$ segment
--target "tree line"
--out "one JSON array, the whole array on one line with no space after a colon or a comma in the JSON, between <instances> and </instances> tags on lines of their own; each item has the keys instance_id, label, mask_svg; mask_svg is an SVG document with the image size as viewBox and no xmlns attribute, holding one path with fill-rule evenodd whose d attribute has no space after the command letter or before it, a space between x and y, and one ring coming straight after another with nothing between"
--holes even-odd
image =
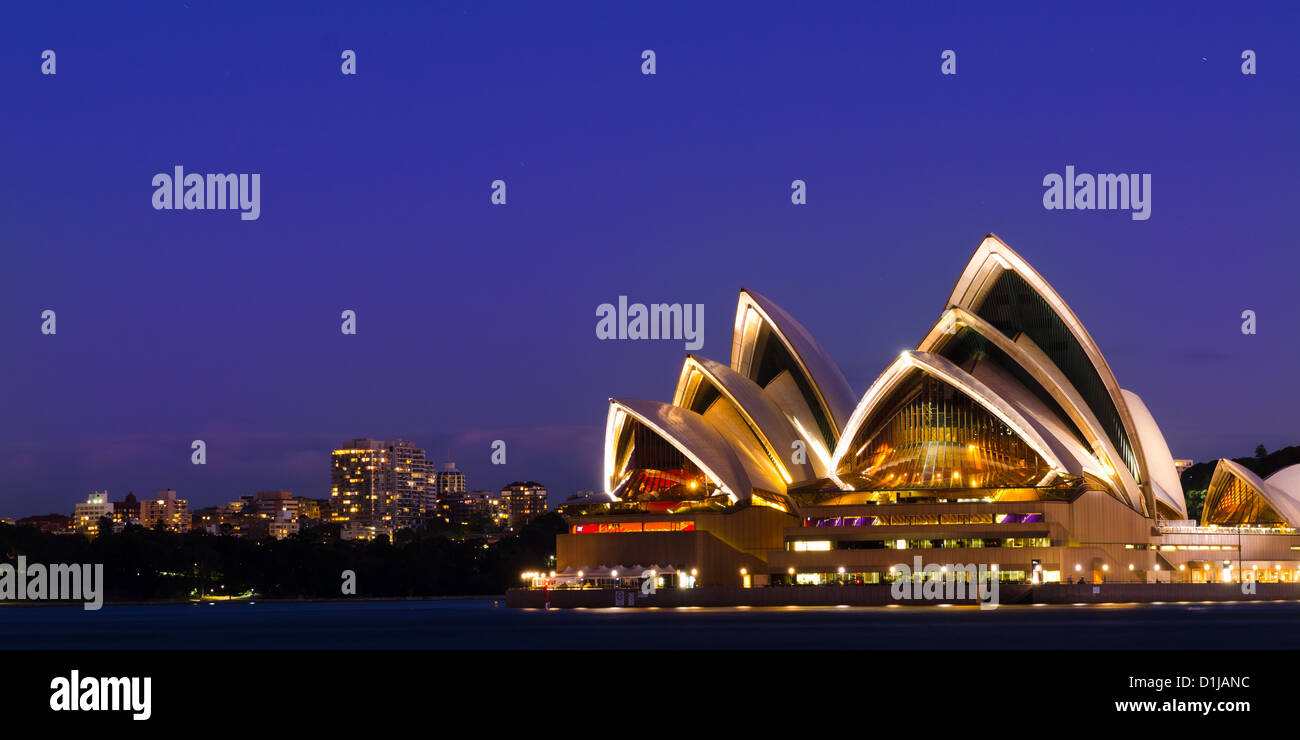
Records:
<instances>
[{"instance_id":1,"label":"tree line","mask_svg":"<svg viewBox=\"0 0 1300 740\"><path fill-rule=\"evenodd\" d=\"M343 573L354 572L357 597L413 597L504 593L508 587L519 585L520 572L551 569L557 535L567 530L560 515L550 512L525 525L519 532L493 540L457 536L457 532L435 527L398 531L391 542L384 534L372 541L340 541L337 525L324 524L280 540L217 536L198 531L179 533L130 525L115 533L107 520L100 521L99 537L47 534L36 528L0 525L0 562L14 563L21 554L30 563L103 563L105 598L110 601L143 601L185 599L200 595L236 595L251 592L262 598L342 598Z\"/></svg>"}]
</instances>

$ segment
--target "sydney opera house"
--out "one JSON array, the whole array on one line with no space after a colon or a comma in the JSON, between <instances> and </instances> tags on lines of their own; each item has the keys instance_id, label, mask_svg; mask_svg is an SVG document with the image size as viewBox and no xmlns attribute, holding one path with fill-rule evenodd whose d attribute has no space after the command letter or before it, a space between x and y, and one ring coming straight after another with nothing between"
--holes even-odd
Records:
<instances>
[{"instance_id":1,"label":"sydney opera house","mask_svg":"<svg viewBox=\"0 0 1300 740\"><path fill-rule=\"evenodd\" d=\"M1002 581L1034 583L1300 581L1300 464L1263 478L1226 459L1215 469L1200 521L1190 521L1178 472L1160 428L1139 395L1122 387L1084 325L1046 280L1002 241L990 234L978 246L935 322L915 349L900 354L859 397L836 365L805 327L762 294L740 290L728 363L687 355L670 402L615 398L609 402L604 451L605 496L565 507L570 527L557 544L558 567L570 575L654 563L694 585L742 586L888 582L898 562L996 563Z\"/></svg>"}]
</instances>

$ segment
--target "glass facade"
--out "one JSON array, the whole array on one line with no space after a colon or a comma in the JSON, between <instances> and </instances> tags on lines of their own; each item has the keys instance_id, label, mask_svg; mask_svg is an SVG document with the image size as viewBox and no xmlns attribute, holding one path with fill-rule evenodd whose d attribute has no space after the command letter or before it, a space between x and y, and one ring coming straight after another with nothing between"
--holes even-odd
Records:
<instances>
[{"instance_id":1,"label":"glass facade","mask_svg":"<svg viewBox=\"0 0 1300 740\"><path fill-rule=\"evenodd\" d=\"M574 524L570 526L570 533L579 534L598 533L602 534L613 533L670 532L695 531L695 522L689 521L627 522Z\"/></svg>"},{"instance_id":2,"label":"glass facade","mask_svg":"<svg viewBox=\"0 0 1300 740\"><path fill-rule=\"evenodd\" d=\"M867 585L883 583L885 579L880 572L849 572L841 573L837 572L801 572L774 576L774 581L779 585L821 586L836 585Z\"/></svg>"},{"instance_id":3,"label":"glass facade","mask_svg":"<svg viewBox=\"0 0 1300 740\"><path fill-rule=\"evenodd\" d=\"M887 583L892 584L901 577L893 572L849 572L841 573L837 571L805 572L800 571L793 574L773 574L773 582L779 585L820 586L849 585L863 585ZM959 581L969 584L976 584L978 576L973 579L968 571L963 570L949 574L945 572L924 574L913 576L917 583L928 581L938 582ZM1026 581L1026 573L1022 570L995 570L988 577L995 577L1000 583L1022 583ZM1059 581L1059 571L1051 574L1056 576L1053 580Z\"/></svg>"},{"instance_id":4,"label":"glass facade","mask_svg":"<svg viewBox=\"0 0 1300 740\"><path fill-rule=\"evenodd\" d=\"M877 540L791 540L786 543L786 550L795 552L814 551L875 549L937 549L1051 547L1050 537L1009 537L1003 538L883 539Z\"/></svg>"},{"instance_id":5,"label":"glass facade","mask_svg":"<svg viewBox=\"0 0 1300 740\"><path fill-rule=\"evenodd\" d=\"M1024 367L1014 360L995 344L974 330L963 326L958 332L955 338L947 343L939 354L968 372L972 372L976 364L982 361L990 361L1009 374L1038 398L1072 433L1085 449L1092 449L1086 437L1052 396Z\"/></svg>"},{"instance_id":6,"label":"glass facade","mask_svg":"<svg viewBox=\"0 0 1300 740\"><path fill-rule=\"evenodd\" d=\"M1205 524L1233 525L1248 524L1277 524L1286 522L1254 488L1237 476L1231 475L1226 484L1211 492L1206 501L1202 519Z\"/></svg>"},{"instance_id":7,"label":"glass facade","mask_svg":"<svg viewBox=\"0 0 1300 740\"><path fill-rule=\"evenodd\" d=\"M1001 274L975 312L1012 340L1023 331L1053 361L1074 387L1097 418L1127 468L1139 483L1143 482L1138 461L1117 408L1101 377L1084 349L1063 321L1041 296L1018 273L1008 270Z\"/></svg>"},{"instance_id":8,"label":"glass facade","mask_svg":"<svg viewBox=\"0 0 1300 740\"><path fill-rule=\"evenodd\" d=\"M1005 514L983 513L968 514L903 514L823 517L810 517L805 520L805 527L847 527L899 525L903 526L918 525L1018 524L1031 523L1043 523L1043 513L1013 513Z\"/></svg>"},{"instance_id":9,"label":"glass facade","mask_svg":"<svg viewBox=\"0 0 1300 740\"><path fill-rule=\"evenodd\" d=\"M965 394L930 375L922 375L914 382L895 390L893 396L881 406L882 412L861 427L838 471L839 478L855 489L930 489L1031 487L1041 482L1051 469L1008 425Z\"/></svg>"},{"instance_id":10,"label":"glass facade","mask_svg":"<svg viewBox=\"0 0 1300 740\"><path fill-rule=\"evenodd\" d=\"M617 471L612 492L614 496L623 501L680 501L706 498L717 493L717 488L688 457L654 431L629 416L620 431L616 449Z\"/></svg>"}]
</instances>

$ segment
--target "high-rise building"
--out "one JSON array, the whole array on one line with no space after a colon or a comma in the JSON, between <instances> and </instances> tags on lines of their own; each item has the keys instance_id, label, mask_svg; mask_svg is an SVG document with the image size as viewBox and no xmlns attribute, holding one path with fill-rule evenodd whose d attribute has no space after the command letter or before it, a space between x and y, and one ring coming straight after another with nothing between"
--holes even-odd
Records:
<instances>
[{"instance_id":1,"label":"high-rise building","mask_svg":"<svg viewBox=\"0 0 1300 740\"><path fill-rule=\"evenodd\" d=\"M414 527L437 515L436 474L433 462L428 460L423 449L403 440L395 440L388 443L390 504L393 528Z\"/></svg>"},{"instance_id":2,"label":"high-rise building","mask_svg":"<svg viewBox=\"0 0 1300 740\"><path fill-rule=\"evenodd\" d=\"M465 474L457 469L454 462L449 461L444 463L441 470L437 472L436 487L437 509L439 515L448 522L457 523L460 519L456 510L461 499L467 490L467 480Z\"/></svg>"},{"instance_id":3,"label":"high-rise building","mask_svg":"<svg viewBox=\"0 0 1300 740\"><path fill-rule=\"evenodd\" d=\"M104 517L112 518L114 505L108 499L107 491L98 491L89 495L86 502L75 504L73 518L76 531L93 537L99 533L99 518Z\"/></svg>"},{"instance_id":4,"label":"high-rise building","mask_svg":"<svg viewBox=\"0 0 1300 740\"><path fill-rule=\"evenodd\" d=\"M188 501L177 497L177 491L170 489L159 491L156 497L140 501L140 525L151 529L161 522L164 529L179 532L187 532L191 527L191 520L188 508Z\"/></svg>"},{"instance_id":5,"label":"high-rise building","mask_svg":"<svg viewBox=\"0 0 1300 740\"><path fill-rule=\"evenodd\" d=\"M497 492L489 490L478 490L447 496L442 500L446 518L450 523L465 526L474 523L475 519L481 517L493 531L505 528L508 520L508 513Z\"/></svg>"},{"instance_id":6,"label":"high-rise building","mask_svg":"<svg viewBox=\"0 0 1300 740\"><path fill-rule=\"evenodd\" d=\"M341 448L333 451L331 462L331 516L334 521L358 521L369 524L382 519L383 506L380 499L386 499L389 458L383 442L366 438L357 438L348 442Z\"/></svg>"},{"instance_id":7,"label":"high-rise building","mask_svg":"<svg viewBox=\"0 0 1300 740\"><path fill-rule=\"evenodd\" d=\"M355 521L368 525L380 525L393 529L414 527L436 514L435 472L423 449L405 440L383 441L366 438L358 438L333 451L331 466L332 488L328 509L331 520L340 522Z\"/></svg>"},{"instance_id":8,"label":"high-rise building","mask_svg":"<svg viewBox=\"0 0 1300 740\"><path fill-rule=\"evenodd\" d=\"M461 494L467 492L467 480L465 474L457 469L454 462L449 461L444 463L442 468L437 475L437 493L439 498L449 495Z\"/></svg>"},{"instance_id":9,"label":"high-rise building","mask_svg":"<svg viewBox=\"0 0 1300 740\"><path fill-rule=\"evenodd\" d=\"M518 530L534 518L545 512L548 507L548 493L545 487L534 481L514 482L503 488L500 494L501 505L505 509L509 528L513 530Z\"/></svg>"}]
</instances>

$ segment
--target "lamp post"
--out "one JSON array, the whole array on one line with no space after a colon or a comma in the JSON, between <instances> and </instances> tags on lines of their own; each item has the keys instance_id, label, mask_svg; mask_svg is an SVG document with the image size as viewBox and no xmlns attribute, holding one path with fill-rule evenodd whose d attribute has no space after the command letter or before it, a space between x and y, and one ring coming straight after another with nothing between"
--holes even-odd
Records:
<instances>
[{"instance_id":1,"label":"lamp post","mask_svg":"<svg viewBox=\"0 0 1300 740\"><path fill-rule=\"evenodd\" d=\"M1240 527L1238 527L1238 579L1239 582L1242 578L1242 533Z\"/></svg>"}]
</instances>

